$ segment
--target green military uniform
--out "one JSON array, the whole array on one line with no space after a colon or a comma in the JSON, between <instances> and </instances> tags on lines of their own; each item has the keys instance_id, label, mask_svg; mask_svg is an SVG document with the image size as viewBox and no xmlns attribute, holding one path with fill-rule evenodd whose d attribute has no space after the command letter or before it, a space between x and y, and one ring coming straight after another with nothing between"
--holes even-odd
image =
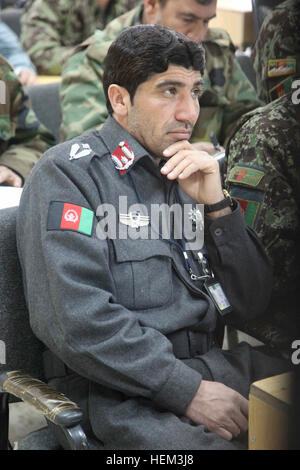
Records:
<instances>
[{"instance_id":1,"label":"green military uniform","mask_svg":"<svg viewBox=\"0 0 300 470\"><path fill-rule=\"evenodd\" d=\"M247 223L250 227L254 228L262 242L272 262L274 270L273 299L268 310L274 327L279 326L291 334L291 338L296 338L294 318L299 321L298 292L300 285L300 123L300 104L293 104L291 93L245 115L229 141L227 149L227 173L225 183L232 196L239 200ZM265 334L270 336L275 333L273 329L265 327ZM285 341L282 336L275 341Z\"/></svg>"},{"instance_id":2,"label":"green military uniform","mask_svg":"<svg viewBox=\"0 0 300 470\"><path fill-rule=\"evenodd\" d=\"M63 64L72 53L73 47L80 43L93 34L96 29L103 29L108 22L134 7L140 0L111 0L106 10L102 11L98 6L95 0L34 0L26 3L25 10L21 20L22 26L21 42L40 74L60 75Z\"/></svg>"},{"instance_id":3,"label":"green military uniform","mask_svg":"<svg viewBox=\"0 0 300 470\"><path fill-rule=\"evenodd\" d=\"M141 21L144 6L140 5L134 9L109 23L103 31L98 31L76 49L76 54L71 57L63 71L62 76L61 96L63 117L62 122L62 139L66 140L81 134L88 129L101 127L108 115L102 83L103 69L103 63L108 49L112 41L126 28L142 22ZM253 87L241 69L234 56L234 49L229 36L226 32L220 29L210 29L203 43L205 48L207 65L204 80L204 93L200 100L201 112L193 133L192 141L208 141L212 130L222 144L227 140L237 121L243 114L257 107L261 104Z\"/></svg>"},{"instance_id":4,"label":"green military uniform","mask_svg":"<svg viewBox=\"0 0 300 470\"><path fill-rule=\"evenodd\" d=\"M44 152L53 145L55 144L55 140L45 127L39 123L33 111L30 107L29 101L17 77L8 62L0 55L0 164L8 167L21 176L25 180L33 166Z\"/></svg>"},{"instance_id":5,"label":"green military uniform","mask_svg":"<svg viewBox=\"0 0 300 470\"><path fill-rule=\"evenodd\" d=\"M265 19L255 44L253 57L259 97L269 104L242 118L226 149L227 161L227 173L226 184L232 194L239 199L247 222L256 230L273 264L274 272L273 298L264 321L250 325L250 329L263 340L277 345L291 345L291 340L300 334L298 306L298 291L300 287L300 245L299 241L300 229L300 114L298 92L293 90L292 84L300 75L300 38L299 34L300 14L300 2L296 0L287 0L273 9Z\"/></svg>"},{"instance_id":6,"label":"green military uniform","mask_svg":"<svg viewBox=\"0 0 300 470\"><path fill-rule=\"evenodd\" d=\"M256 73L257 87L258 96L264 101L269 102L283 95L293 90L291 86L295 78L300 76L300 36L299 32L300 24L300 4L299 0L288 0L280 4L269 13L264 21L255 44L253 55L253 62Z\"/></svg>"}]
</instances>

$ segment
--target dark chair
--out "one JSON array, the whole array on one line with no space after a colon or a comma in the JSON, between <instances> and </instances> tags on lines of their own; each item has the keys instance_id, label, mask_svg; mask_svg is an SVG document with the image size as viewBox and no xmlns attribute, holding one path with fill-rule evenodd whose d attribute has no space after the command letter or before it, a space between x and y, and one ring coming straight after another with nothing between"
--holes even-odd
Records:
<instances>
[{"instance_id":1,"label":"dark chair","mask_svg":"<svg viewBox=\"0 0 300 470\"><path fill-rule=\"evenodd\" d=\"M256 90L256 76L254 68L250 57L244 53L240 52L236 54L236 58L241 68L247 77L254 87Z\"/></svg>"},{"instance_id":2,"label":"dark chair","mask_svg":"<svg viewBox=\"0 0 300 470\"><path fill-rule=\"evenodd\" d=\"M26 87L26 91L31 101L32 107L39 121L47 127L51 131L55 138L57 143L59 142L60 128L62 117L59 91L60 83L58 82L53 83L37 85Z\"/></svg>"},{"instance_id":3,"label":"dark chair","mask_svg":"<svg viewBox=\"0 0 300 470\"><path fill-rule=\"evenodd\" d=\"M276 6L284 1L285 0L252 0L252 6L253 22L255 39L257 37L262 24L267 14Z\"/></svg>"},{"instance_id":4,"label":"dark chair","mask_svg":"<svg viewBox=\"0 0 300 470\"><path fill-rule=\"evenodd\" d=\"M17 207L0 210L0 431L0 450L7 450L11 448L8 438L9 416L9 403L21 400L34 406L37 411L45 416L49 426L35 432L30 436L26 445L19 448L28 449L28 441L30 449L57 449L62 448L76 450L88 450L88 442L80 424L82 417L82 412L76 404L44 383L42 353L44 348L42 344L32 333L29 322L29 316L24 298L21 271L17 253L15 232ZM51 431L55 425L62 437L58 442Z\"/></svg>"},{"instance_id":5,"label":"dark chair","mask_svg":"<svg viewBox=\"0 0 300 470\"><path fill-rule=\"evenodd\" d=\"M2 9L0 15L0 19L10 27L15 33L18 37L20 37L21 29L21 18L23 11L23 9L19 8L7 8L3 10Z\"/></svg>"}]
</instances>

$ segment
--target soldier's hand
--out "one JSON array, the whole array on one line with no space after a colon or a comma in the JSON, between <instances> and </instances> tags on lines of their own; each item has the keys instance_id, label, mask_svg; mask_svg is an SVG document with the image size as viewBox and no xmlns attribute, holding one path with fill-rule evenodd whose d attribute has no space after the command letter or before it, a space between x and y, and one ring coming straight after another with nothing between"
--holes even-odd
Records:
<instances>
[{"instance_id":1,"label":"soldier's hand","mask_svg":"<svg viewBox=\"0 0 300 470\"><path fill-rule=\"evenodd\" d=\"M32 70L26 69L22 69L18 76L20 81L23 86L30 86L38 84L37 75Z\"/></svg>"},{"instance_id":2,"label":"soldier's hand","mask_svg":"<svg viewBox=\"0 0 300 470\"><path fill-rule=\"evenodd\" d=\"M222 190L221 180L218 161L211 156L207 152L195 149L187 140L182 140L170 145L163 153L164 157L169 158L161 169L161 173L165 175L168 179L173 180L177 179L178 183L186 194L200 204L214 204L222 200L224 197Z\"/></svg>"},{"instance_id":3,"label":"soldier's hand","mask_svg":"<svg viewBox=\"0 0 300 470\"><path fill-rule=\"evenodd\" d=\"M196 423L205 425L210 431L214 432L226 440L230 440L237 437L241 434L246 432L248 428L248 400L237 392L221 383L217 382L202 380L199 388L195 396L186 410L185 415L191 420Z\"/></svg>"},{"instance_id":4,"label":"soldier's hand","mask_svg":"<svg viewBox=\"0 0 300 470\"><path fill-rule=\"evenodd\" d=\"M0 184L6 183L7 185L19 188L22 187L22 178L10 169L4 166L0 166Z\"/></svg>"}]
</instances>

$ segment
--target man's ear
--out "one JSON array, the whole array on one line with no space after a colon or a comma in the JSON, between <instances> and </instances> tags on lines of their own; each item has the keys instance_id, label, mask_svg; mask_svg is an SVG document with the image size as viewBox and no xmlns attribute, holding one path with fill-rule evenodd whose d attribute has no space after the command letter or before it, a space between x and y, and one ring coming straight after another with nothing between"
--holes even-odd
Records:
<instances>
[{"instance_id":1,"label":"man's ear","mask_svg":"<svg viewBox=\"0 0 300 470\"><path fill-rule=\"evenodd\" d=\"M158 19L161 8L160 1L158 0L144 0L144 4L143 21L144 24L156 24Z\"/></svg>"},{"instance_id":2,"label":"man's ear","mask_svg":"<svg viewBox=\"0 0 300 470\"><path fill-rule=\"evenodd\" d=\"M108 89L108 96L115 115L122 118L126 117L128 113L130 102L130 97L128 92L125 88L115 84L111 84Z\"/></svg>"}]
</instances>

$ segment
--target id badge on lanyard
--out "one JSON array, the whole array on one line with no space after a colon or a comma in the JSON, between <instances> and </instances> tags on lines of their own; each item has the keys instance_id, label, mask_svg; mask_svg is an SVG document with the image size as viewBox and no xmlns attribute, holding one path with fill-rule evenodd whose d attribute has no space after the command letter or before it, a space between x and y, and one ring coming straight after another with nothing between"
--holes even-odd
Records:
<instances>
[{"instance_id":1,"label":"id badge on lanyard","mask_svg":"<svg viewBox=\"0 0 300 470\"><path fill-rule=\"evenodd\" d=\"M232 311L232 308L230 303L226 296L220 283L214 276L214 274L209 266L208 262L204 255L200 252L197 253L198 260L203 272L206 276L206 279L204 281L204 285L205 289L210 297L213 301L217 309L221 316L223 316Z\"/></svg>"},{"instance_id":2,"label":"id badge on lanyard","mask_svg":"<svg viewBox=\"0 0 300 470\"><path fill-rule=\"evenodd\" d=\"M223 316L232 311L232 308L224 292L220 283L214 278L210 278L204 282L204 286L208 294L213 301L217 309L222 316Z\"/></svg>"}]
</instances>

